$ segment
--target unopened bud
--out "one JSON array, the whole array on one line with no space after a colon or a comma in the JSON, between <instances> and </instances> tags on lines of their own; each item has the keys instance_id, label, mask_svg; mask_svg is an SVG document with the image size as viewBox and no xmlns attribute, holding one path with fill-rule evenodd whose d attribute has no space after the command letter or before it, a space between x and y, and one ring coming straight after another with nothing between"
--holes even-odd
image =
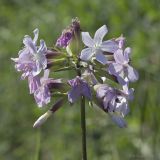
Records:
<instances>
[{"instance_id":1,"label":"unopened bud","mask_svg":"<svg viewBox=\"0 0 160 160\"><path fill-rule=\"evenodd\" d=\"M52 114L52 111L48 110L50 111L48 111L37 119L38 120L34 123L33 128L37 128L41 126Z\"/></svg>"},{"instance_id":2,"label":"unopened bud","mask_svg":"<svg viewBox=\"0 0 160 160\"><path fill-rule=\"evenodd\" d=\"M61 55L62 53L59 52L55 50L47 50L46 53L46 57L47 59L51 59Z\"/></svg>"}]
</instances>

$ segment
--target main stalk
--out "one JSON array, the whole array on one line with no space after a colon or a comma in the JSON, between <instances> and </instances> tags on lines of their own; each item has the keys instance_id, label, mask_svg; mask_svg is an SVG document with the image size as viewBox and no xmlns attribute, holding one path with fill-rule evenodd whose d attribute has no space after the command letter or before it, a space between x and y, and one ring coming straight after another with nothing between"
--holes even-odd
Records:
<instances>
[{"instance_id":1,"label":"main stalk","mask_svg":"<svg viewBox=\"0 0 160 160\"><path fill-rule=\"evenodd\" d=\"M87 156L86 141L86 125L85 110L85 98L83 95L81 98L81 122L82 136L82 152L83 160L87 160Z\"/></svg>"},{"instance_id":2,"label":"main stalk","mask_svg":"<svg viewBox=\"0 0 160 160\"><path fill-rule=\"evenodd\" d=\"M83 96L81 96L81 100L80 104L81 110L81 123L82 137L82 155L83 159L81 160L87 160L87 155L86 140L86 125L85 110L85 97ZM80 78L81 76L81 70L79 65L79 61L78 60L77 67L77 74Z\"/></svg>"}]
</instances>

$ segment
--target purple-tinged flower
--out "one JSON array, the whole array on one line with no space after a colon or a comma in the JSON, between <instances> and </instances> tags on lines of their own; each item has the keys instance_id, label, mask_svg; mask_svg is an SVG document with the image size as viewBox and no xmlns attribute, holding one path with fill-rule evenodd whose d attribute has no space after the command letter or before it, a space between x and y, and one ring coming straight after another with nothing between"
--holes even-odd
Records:
<instances>
[{"instance_id":1,"label":"purple-tinged flower","mask_svg":"<svg viewBox=\"0 0 160 160\"><path fill-rule=\"evenodd\" d=\"M60 37L57 39L56 46L60 47L65 48L69 45L72 39L75 38L75 33L77 37L77 33L78 35L80 31L80 21L76 18L72 20L72 24L65 29L63 31Z\"/></svg>"},{"instance_id":2,"label":"purple-tinged flower","mask_svg":"<svg viewBox=\"0 0 160 160\"><path fill-rule=\"evenodd\" d=\"M34 97L38 106L41 107L42 107L50 102L51 96L50 90L49 89L48 84L50 80L48 77L49 77L49 70L45 70L44 72L44 76L40 79L41 86L34 92Z\"/></svg>"},{"instance_id":3,"label":"purple-tinged flower","mask_svg":"<svg viewBox=\"0 0 160 160\"><path fill-rule=\"evenodd\" d=\"M101 105L100 106L104 111L109 113L109 115L111 115L113 121L120 127L125 127L126 125L126 123L123 118L127 115L129 111L128 102L128 101L131 97L133 92L126 87L128 86L125 86L124 90L118 90L114 88L108 86L104 84L105 85L100 85L97 87L96 88L96 95L98 99L99 100Z\"/></svg>"},{"instance_id":4,"label":"purple-tinged flower","mask_svg":"<svg viewBox=\"0 0 160 160\"><path fill-rule=\"evenodd\" d=\"M63 34L57 39L56 46L57 46L65 48L67 47L72 38L72 34L73 35L71 30L65 30L61 33Z\"/></svg>"},{"instance_id":5,"label":"purple-tinged flower","mask_svg":"<svg viewBox=\"0 0 160 160\"><path fill-rule=\"evenodd\" d=\"M23 40L24 45L25 45L23 50L19 51L19 57L17 58L11 58L16 64L15 63L15 68L19 71L23 72L22 76L22 80L23 79L28 76L34 76L38 75L41 71L41 70L46 68L47 64L47 60L45 56L45 51L46 53L47 49L45 42L42 40L40 40L40 46L37 46L37 43L39 31L40 30L36 29L34 31L34 38L33 40L30 36L26 35Z\"/></svg>"},{"instance_id":6,"label":"purple-tinged flower","mask_svg":"<svg viewBox=\"0 0 160 160\"><path fill-rule=\"evenodd\" d=\"M123 49L125 44L125 36L124 38L122 34L120 37L118 37L115 41L118 43L119 49Z\"/></svg>"},{"instance_id":7,"label":"purple-tinged flower","mask_svg":"<svg viewBox=\"0 0 160 160\"><path fill-rule=\"evenodd\" d=\"M108 70L110 74L116 76L120 84L124 85L128 80L132 82L136 81L137 79L138 81L138 73L133 67L129 65L129 56L131 52L131 50L128 46L124 51L124 54L122 49L118 49L114 54L114 56L115 62L111 63L109 66Z\"/></svg>"},{"instance_id":8,"label":"purple-tinged flower","mask_svg":"<svg viewBox=\"0 0 160 160\"><path fill-rule=\"evenodd\" d=\"M102 41L104 37L107 33L108 31L106 25L104 25L98 29L95 34L93 39L91 38L89 33L87 32L82 32L82 40L83 42L88 48L83 49L81 52L80 59L84 60L85 61L89 61L94 55L96 59L96 60L104 65L107 64L107 58L104 56L103 51L114 53L118 48L118 47L117 43L113 40L109 40L102 42Z\"/></svg>"},{"instance_id":9,"label":"purple-tinged flower","mask_svg":"<svg viewBox=\"0 0 160 160\"><path fill-rule=\"evenodd\" d=\"M34 76L34 78L31 74L31 76L28 76L28 82L29 86L30 94L32 94L40 87L41 83L40 82L40 78L38 76Z\"/></svg>"},{"instance_id":10,"label":"purple-tinged flower","mask_svg":"<svg viewBox=\"0 0 160 160\"><path fill-rule=\"evenodd\" d=\"M88 99L92 99L90 98L92 97L90 88L86 81L85 81L81 78L78 76L77 77L73 79L68 81L69 85L72 87L70 91L68 93L68 98L69 102L74 103L79 97L83 95L84 96L88 98Z\"/></svg>"}]
</instances>

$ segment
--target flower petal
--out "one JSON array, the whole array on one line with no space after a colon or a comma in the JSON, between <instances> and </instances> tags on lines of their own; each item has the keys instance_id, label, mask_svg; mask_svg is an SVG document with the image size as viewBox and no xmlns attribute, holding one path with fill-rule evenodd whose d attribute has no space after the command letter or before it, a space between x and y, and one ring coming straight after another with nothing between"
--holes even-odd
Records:
<instances>
[{"instance_id":1,"label":"flower petal","mask_svg":"<svg viewBox=\"0 0 160 160\"><path fill-rule=\"evenodd\" d=\"M41 71L42 69L41 65L37 60L34 65L36 67L33 68L31 72L33 76L34 76L38 75Z\"/></svg>"},{"instance_id":2,"label":"flower petal","mask_svg":"<svg viewBox=\"0 0 160 160\"><path fill-rule=\"evenodd\" d=\"M103 26L99 28L96 32L94 36L94 42L97 44L101 44L103 39L106 34L107 34L108 30L106 26L107 25L103 25Z\"/></svg>"},{"instance_id":3,"label":"flower petal","mask_svg":"<svg viewBox=\"0 0 160 160\"><path fill-rule=\"evenodd\" d=\"M11 60L17 63L18 63L19 58L11 58Z\"/></svg>"},{"instance_id":4,"label":"flower petal","mask_svg":"<svg viewBox=\"0 0 160 160\"><path fill-rule=\"evenodd\" d=\"M127 101L126 97L122 96L117 96L117 98L119 102L116 103L115 108L115 112L123 117L129 113L128 101Z\"/></svg>"},{"instance_id":5,"label":"flower petal","mask_svg":"<svg viewBox=\"0 0 160 160\"><path fill-rule=\"evenodd\" d=\"M96 96L98 99L102 99L105 95L109 89L109 87L105 84L98 84L94 86L94 90L96 91Z\"/></svg>"},{"instance_id":6,"label":"flower petal","mask_svg":"<svg viewBox=\"0 0 160 160\"><path fill-rule=\"evenodd\" d=\"M42 86L34 92L34 97L38 106L41 107L42 107L50 102L51 97L49 89L46 85L44 86Z\"/></svg>"},{"instance_id":7,"label":"flower petal","mask_svg":"<svg viewBox=\"0 0 160 160\"><path fill-rule=\"evenodd\" d=\"M39 34L39 29L37 27L34 31L33 30L34 36L33 42L36 46L38 38Z\"/></svg>"},{"instance_id":8,"label":"flower petal","mask_svg":"<svg viewBox=\"0 0 160 160\"><path fill-rule=\"evenodd\" d=\"M131 49L132 48L128 47L124 50L124 58L127 63L129 62L129 58L131 53Z\"/></svg>"},{"instance_id":9,"label":"flower petal","mask_svg":"<svg viewBox=\"0 0 160 160\"><path fill-rule=\"evenodd\" d=\"M47 47L45 41L44 40L40 40L40 46L37 52L42 54L46 54L44 53L47 51Z\"/></svg>"},{"instance_id":10,"label":"flower petal","mask_svg":"<svg viewBox=\"0 0 160 160\"><path fill-rule=\"evenodd\" d=\"M139 77L138 73L134 68L129 65L128 65L127 69L128 73L128 79L132 82L137 81Z\"/></svg>"},{"instance_id":11,"label":"flower petal","mask_svg":"<svg viewBox=\"0 0 160 160\"><path fill-rule=\"evenodd\" d=\"M127 126L126 122L125 121L121 116L117 115L113 115L115 114L111 115L113 121L121 128L123 128Z\"/></svg>"},{"instance_id":12,"label":"flower petal","mask_svg":"<svg viewBox=\"0 0 160 160\"><path fill-rule=\"evenodd\" d=\"M90 60L93 55L94 55L94 50L93 52L91 48L86 48L81 51L80 59L86 61Z\"/></svg>"},{"instance_id":13,"label":"flower petal","mask_svg":"<svg viewBox=\"0 0 160 160\"><path fill-rule=\"evenodd\" d=\"M28 76L28 82L29 86L30 94L33 94L40 86L40 78L38 76L32 77L34 76Z\"/></svg>"},{"instance_id":14,"label":"flower petal","mask_svg":"<svg viewBox=\"0 0 160 160\"><path fill-rule=\"evenodd\" d=\"M85 45L89 47L93 47L94 46L94 42L92 38L91 37L88 32L82 32L82 40Z\"/></svg>"},{"instance_id":15,"label":"flower petal","mask_svg":"<svg viewBox=\"0 0 160 160\"><path fill-rule=\"evenodd\" d=\"M124 64L125 63L125 59L123 54L123 50L122 49L118 49L114 54L114 58L116 62L120 64Z\"/></svg>"},{"instance_id":16,"label":"flower petal","mask_svg":"<svg viewBox=\"0 0 160 160\"><path fill-rule=\"evenodd\" d=\"M19 58L18 62L25 63L26 63L32 62L32 56L27 48L24 49L19 52Z\"/></svg>"},{"instance_id":17,"label":"flower petal","mask_svg":"<svg viewBox=\"0 0 160 160\"><path fill-rule=\"evenodd\" d=\"M123 70L123 66L121 64L115 63L111 63L108 68L109 73L113 75L117 75L118 74Z\"/></svg>"},{"instance_id":18,"label":"flower petal","mask_svg":"<svg viewBox=\"0 0 160 160\"><path fill-rule=\"evenodd\" d=\"M81 88L77 87L73 87L68 93L68 99L70 103L74 103L81 95L81 93L79 89Z\"/></svg>"},{"instance_id":19,"label":"flower petal","mask_svg":"<svg viewBox=\"0 0 160 160\"><path fill-rule=\"evenodd\" d=\"M111 40L106 41L102 42L101 47L100 45L101 50L112 53L116 52L118 49L118 45L115 41Z\"/></svg>"},{"instance_id":20,"label":"flower petal","mask_svg":"<svg viewBox=\"0 0 160 160\"><path fill-rule=\"evenodd\" d=\"M36 47L32 40L30 36L26 35L23 40L23 42L26 48L28 48L31 54L35 54L37 52Z\"/></svg>"},{"instance_id":21,"label":"flower petal","mask_svg":"<svg viewBox=\"0 0 160 160\"><path fill-rule=\"evenodd\" d=\"M116 39L116 42L118 42L118 45L120 49L124 49L123 48L125 44L125 36L124 38L122 34L121 36Z\"/></svg>"},{"instance_id":22,"label":"flower petal","mask_svg":"<svg viewBox=\"0 0 160 160\"><path fill-rule=\"evenodd\" d=\"M112 100L114 97L116 93L115 93L110 90L106 93L106 94L103 100L104 109L108 111L109 110L107 109L112 110L114 109L114 105L113 107L109 107L112 105L109 105L109 102L112 101Z\"/></svg>"},{"instance_id":23,"label":"flower petal","mask_svg":"<svg viewBox=\"0 0 160 160\"><path fill-rule=\"evenodd\" d=\"M83 96L87 97L89 99L93 98L92 97L91 91L89 85L86 83L82 83L81 90L83 91L81 91Z\"/></svg>"},{"instance_id":24,"label":"flower petal","mask_svg":"<svg viewBox=\"0 0 160 160\"><path fill-rule=\"evenodd\" d=\"M107 59L103 54L103 53L99 51L96 55L96 60L102 64L105 65L107 64Z\"/></svg>"},{"instance_id":25,"label":"flower petal","mask_svg":"<svg viewBox=\"0 0 160 160\"><path fill-rule=\"evenodd\" d=\"M44 79L48 79L50 71L51 70L47 69L45 70L44 71L44 77L43 75Z\"/></svg>"},{"instance_id":26,"label":"flower petal","mask_svg":"<svg viewBox=\"0 0 160 160\"><path fill-rule=\"evenodd\" d=\"M38 55L36 56L37 58L36 57L37 65L41 66L39 67L45 69L47 66L47 60L45 54L47 50L47 48L45 43L42 39L40 42L40 46L36 54Z\"/></svg>"},{"instance_id":27,"label":"flower petal","mask_svg":"<svg viewBox=\"0 0 160 160\"><path fill-rule=\"evenodd\" d=\"M125 86L128 81L127 81L125 77L124 79L124 72L122 71L121 73L123 74L117 75L117 79L120 85L121 83L122 87L124 84ZM128 79L128 78L127 77L127 79Z\"/></svg>"}]
</instances>

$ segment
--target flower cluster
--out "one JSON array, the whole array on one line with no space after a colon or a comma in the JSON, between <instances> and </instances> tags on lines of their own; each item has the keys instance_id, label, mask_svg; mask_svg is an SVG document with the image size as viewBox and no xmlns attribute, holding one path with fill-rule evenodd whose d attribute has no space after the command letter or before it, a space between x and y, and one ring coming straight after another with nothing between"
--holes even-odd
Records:
<instances>
[{"instance_id":1,"label":"flower cluster","mask_svg":"<svg viewBox=\"0 0 160 160\"><path fill-rule=\"evenodd\" d=\"M39 31L40 30L36 29L32 32L34 33L34 37L33 40L30 36L26 35L23 40L24 46L25 47L21 50L20 50L18 54L20 56L17 58L11 58L15 63L15 67L17 71L22 72L21 80L22 79L28 78L28 82L29 86L30 94L33 94L37 104L40 107L44 106L50 102L51 97L51 93L49 87L50 83L54 83L56 84L57 82L51 78L49 78L49 70L45 68L47 68L47 47L44 41L45 40L40 40L40 46L37 45L37 43ZM40 74L43 70L44 74L43 77L40 77Z\"/></svg>"},{"instance_id":2,"label":"flower cluster","mask_svg":"<svg viewBox=\"0 0 160 160\"><path fill-rule=\"evenodd\" d=\"M36 102L39 107L45 106L51 102L51 98L55 99L56 101L49 111L47 112L38 119L34 125L34 127L40 126L49 116L63 105L63 103L67 101L71 104L75 103L81 96L83 96L109 114L113 120L117 124L121 127L125 127L126 123L123 118L128 114L129 110L128 101L133 99L133 88L129 89L129 83L138 80L138 73L131 65L130 57L131 53L131 47L125 47L125 38L122 36L108 40L103 40L108 31L108 30L105 24L96 31L93 39L88 32L81 32L80 23L77 18L72 20L71 25L65 29L57 40L55 46L47 47L44 40L40 40L40 45L37 44L39 31L38 29L33 30L34 36L33 40L30 36L26 35L23 40L24 48L18 52L18 58L11 58L15 63L15 67L17 71L22 72L21 79L28 79L29 88L30 94L33 94ZM63 75L58 79L54 78L54 72L69 71L73 73L76 77L71 77L71 79L66 79ZM52 73L53 78L48 78L50 73ZM114 83L109 83L111 81Z\"/></svg>"}]
</instances>

